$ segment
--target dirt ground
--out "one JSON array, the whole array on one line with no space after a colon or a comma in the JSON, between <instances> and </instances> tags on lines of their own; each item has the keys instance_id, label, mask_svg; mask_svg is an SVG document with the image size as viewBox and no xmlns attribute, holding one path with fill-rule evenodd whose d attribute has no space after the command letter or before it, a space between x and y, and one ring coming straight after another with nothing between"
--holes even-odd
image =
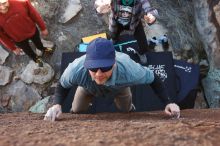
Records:
<instances>
[{"instance_id":1,"label":"dirt ground","mask_svg":"<svg viewBox=\"0 0 220 146\"><path fill-rule=\"evenodd\" d=\"M82 146L86 145L93 146L107 146L111 145L124 146L157 146L161 145L166 146L166 145L173 146L197 146L195 145L204 146L210 146L219 145L220 133L220 109L205 109L201 110L183 110L180 119L171 118L167 116L161 111L151 112L129 113L124 114L122 113L109 113L87 114L63 114L58 121L54 122L43 121L44 114L21 113L0 114L0 146Z\"/></svg>"}]
</instances>

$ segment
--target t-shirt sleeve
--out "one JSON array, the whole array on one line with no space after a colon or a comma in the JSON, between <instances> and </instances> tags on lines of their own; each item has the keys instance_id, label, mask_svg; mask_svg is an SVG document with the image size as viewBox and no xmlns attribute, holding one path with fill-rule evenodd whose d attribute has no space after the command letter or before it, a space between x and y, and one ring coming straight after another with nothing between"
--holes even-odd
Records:
<instances>
[{"instance_id":1,"label":"t-shirt sleeve","mask_svg":"<svg viewBox=\"0 0 220 146\"><path fill-rule=\"evenodd\" d=\"M81 57L76 59L71 63L70 63L61 76L60 81L60 82L62 86L62 87L66 88L70 88L74 85L79 85L83 80L85 76L85 73L83 71L83 64L85 57L85 55Z\"/></svg>"},{"instance_id":2,"label":"t-shirt sleeve","mask_svg":"<svg viewBox=\"0 0 220 146\"><path fill-rule=\"evenodd\" d=\"M143 84L148 84L152 83L154 79L154 75L152 70L151 70L147 67L143 66L138 63L137 63L131 59L128 55L121 53L117 53L119 54L117 63L118 69L118 81L119 79L122 84L132 85Z\"/></svg>"}]
</instances>

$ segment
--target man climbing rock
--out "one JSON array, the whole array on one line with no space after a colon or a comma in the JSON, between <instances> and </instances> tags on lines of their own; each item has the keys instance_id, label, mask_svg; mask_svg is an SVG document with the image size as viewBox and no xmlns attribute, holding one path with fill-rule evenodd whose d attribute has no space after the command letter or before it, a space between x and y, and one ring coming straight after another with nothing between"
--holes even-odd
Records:
<instances>
[{"instance_id":1,"label":"man climbing rock","mask_svg":"<svg viewBox=\"0 0 220 146\"><path fill-rule=\"evenodd\" d=\"M62 75L58 84L55 95L55 103L47 112L45 116L44 120L53 121L61 115L61 106L68 94L70 90L73 85L78 85L78 88L76 90L71 110L72 113L82 113L87 111L92 101L93 97L97 96L102 97L114 97L114 101L117 108L122 112L130 112L136 110L132 102L132 95L130 87L134 85L143 84L150 84L150 85L158 96L164 103L166 105L165 112L167 115L180 117L180 111L179 106L171 102L165 87L160 79L153 71L146 67L142 66L138 63L134 62L129 56L123 53L117 52L116 53L112 41L102 38L98 38L89 43L87 49L86 54L70 63Z\"/></svg>"}]
</instances>

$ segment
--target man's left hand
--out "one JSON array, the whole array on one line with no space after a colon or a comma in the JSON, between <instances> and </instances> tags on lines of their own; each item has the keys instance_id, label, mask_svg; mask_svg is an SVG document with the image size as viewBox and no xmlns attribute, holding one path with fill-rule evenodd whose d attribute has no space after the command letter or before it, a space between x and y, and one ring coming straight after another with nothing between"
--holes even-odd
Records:
<instances>
[{"instance_id":1,"label":"man's left hand","mask_svg":"<svg viewBox=\"0 0 220 146\"><path fill-rule=\"evenodd\" d=\"M178 105L174 103L169 103L171 104L167 104L165 108L165 113L170 116L172 116L178 118L180 117L180 109Z\"/></svg>"}]
</instances>

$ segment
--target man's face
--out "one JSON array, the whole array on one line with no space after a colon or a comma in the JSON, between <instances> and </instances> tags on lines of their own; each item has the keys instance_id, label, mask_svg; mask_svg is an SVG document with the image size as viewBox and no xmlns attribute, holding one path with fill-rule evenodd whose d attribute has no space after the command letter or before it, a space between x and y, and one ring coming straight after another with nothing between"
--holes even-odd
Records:
<instances>
[{"instance_id":1,"label":"man's face","mask_svg":"<svg viewBox=\"0 0 220 146\"><path fill-rule=\"evenodd\" d=\"M3 14L7 13L9 8L9 4L8 0L0 0L0 13L4 13Z\"/></svg>"},{"instance_id":2,"label":"man's face","mask_svg":"<svg viewBox=\"0 0 220 146\"><path fill-rule=\"evenodd\" d=\"M101 69L99 69L96 71L89 70L89 72L93 80L95 80L95 82L99 85L104 85L106 82L112 75L113 70L114 66L111 68L111 69L105 72L101 71Z\"/></svg>"}]
</instances>

